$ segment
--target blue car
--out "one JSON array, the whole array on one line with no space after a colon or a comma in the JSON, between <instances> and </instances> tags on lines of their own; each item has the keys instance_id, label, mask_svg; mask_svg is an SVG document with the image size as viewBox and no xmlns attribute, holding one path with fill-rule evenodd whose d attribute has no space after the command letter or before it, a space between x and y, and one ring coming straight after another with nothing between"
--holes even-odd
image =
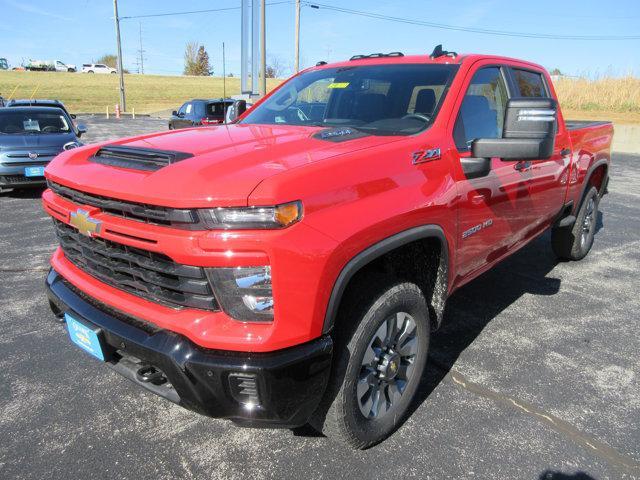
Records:
<instances>
[{"instance_id":1,"label":"blue car","mask_svg":"<svg viewBox=\"0 0 640 480\"><path fill-rule=\"evenodd\" d=\"M80 137L87 129L82 125L75 126L67 112L57 107L5 107L0 109L0 190L38 186L45 185L44 170L45 166L59 153L64 150L81 146Z\"/></svg>"}]
</instances>

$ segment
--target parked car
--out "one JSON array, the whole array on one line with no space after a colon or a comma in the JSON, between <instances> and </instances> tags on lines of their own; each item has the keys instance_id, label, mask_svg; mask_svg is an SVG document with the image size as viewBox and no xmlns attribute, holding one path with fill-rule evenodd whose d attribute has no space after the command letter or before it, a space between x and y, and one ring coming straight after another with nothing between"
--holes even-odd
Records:
<instances>
[{"instance_id":1,"label":"parked car","mask_svg":"<svg viewBox=\"0 0 640 480\"><path fill-rule=\"evenodd\" d=\"M66 64L59 60L30 60L25 67L26 70L39 71L51 71L72 72L76 72L76 65Z\"/></svg>"},{"instance_id":2,"label":"parked car","mask_svg":"<svg viewBox=\"0 0 640 480\"><path fill-rule=\"evenodd\" d=\"M82 145L79 138L87 130L82 124L75 127L69 115L62 109L58 107L30 107L17 106L10 108L0 108L0 191L7 189L40 186L45 184L44 171L46 165L61 151L75 148Z\"/></svg>"},{"instance_id":3,"label":"parked car","mask_svg":"<svg viewBox=\"0 0 640 480\"><path fill-rule=\"evenodd\" d=\"M440 325L448 296L549 230L553 252L564 260L580 260L590 252L597 229L600 200L607 191L613 129L610 122L565 122L547 71L531 62L489 55L459 55L438 48L430 55L374 54L332 64L321 63L289 79L227 127L146 135L61 153L45 170L51 188L43 193L44 208L53 218L60 246L53 255L47 285L52 310L66 325L72 342L145 389L202 414L231 419L240 425L294 427L309 424L355 448L369 447L394 432L410 412L427 363L431 331Z\"/></svg>"},{"instance_id":4,"label":"parked car","mask_svg":"<svg viewBox=\"0 0 640 480\"><path fill-rule=\"evenodd\" d=\"M173 111L168 126L170 130L174 129L206 125L215 125L224 123L225 112L233 103L233 99L193 99L183 104L177 111Z\"/></svg>"},{"instance_id":5,"label":"parked car","mask_svg":"<svg viewBox=\"0 0 640 480\"><path fill-rule=\"evenodd\" d=\"M81 72L86 73L109 74L116 74L117 70L108 66L104 64L83 64Z\"/></svg>"},{"instance_id":6,"label":"parked car","mask_svg":"<svg viewBox=\"0 0 640 480\"><path fill-rule=\"evenodd\" d=\"M39 106L48 107L53 107L58 108L64 111L70 118L75 119L76 115L69 112L66 108L63 103L58 100L40 99L15 99L13 100L9 100L6 104L7 107Z\"/></svg>"}]
</instances>

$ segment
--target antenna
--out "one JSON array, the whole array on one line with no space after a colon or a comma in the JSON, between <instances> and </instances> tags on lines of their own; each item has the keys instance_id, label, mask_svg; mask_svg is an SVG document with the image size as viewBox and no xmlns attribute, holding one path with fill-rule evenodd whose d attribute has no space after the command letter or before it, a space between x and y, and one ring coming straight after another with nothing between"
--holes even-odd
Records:
<instances>
[{"instance_id":1,"label":"antenna","mask_svg":"<svg viewBox=\"0 0 640 480\"><path fill-rule=\"evenodd\" d=\"M139 22L139 46L138 55L139 55L137 63L138 65L138 73L143 74L144 74L144 56L145 50L143 50L142 37L142 33L141 22Z\"/></svg>"},{"instance_id":2,"label":"antenna","mask_svg":"<svg viewBox=\"0 0 640 480\"><path fill-rule=\"evenodd\" d=\"M448 56L454 58L457 56L457 52L443 50L442 45L443 44L438 44L434 49L430 56L430 58L435 59L444 56Z\"/></svg>"}]
</instances>

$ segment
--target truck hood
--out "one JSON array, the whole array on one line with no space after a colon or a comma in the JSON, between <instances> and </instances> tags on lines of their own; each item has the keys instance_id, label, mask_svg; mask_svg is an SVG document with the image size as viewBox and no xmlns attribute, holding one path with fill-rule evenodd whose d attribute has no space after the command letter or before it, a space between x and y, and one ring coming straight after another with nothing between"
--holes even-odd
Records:
<instances>
[{"instance_id":1,"label":"truck hood","mask_svg":"<svg viewBox=\"0 0 640 480\"><path fill-rule=\"evenodd\" d=\"M111 142L107 144L184 152L194 156L153 171L142 171L100 164L90 161L90 157L105 143L64 152L51 162L46 170L47 178L67 186L91 193L130 201L181 208L220 206L244 206L252 190L264 179L290 169L297 168L331 157L400 140L404 137L374 136L353 136L356 138L322 139L313 137L321 128L284 125L256 125L235 124L213 127L188 129L154 134ZM273 199L274 203L294 199Z\"/></svg>"}]
</instances>

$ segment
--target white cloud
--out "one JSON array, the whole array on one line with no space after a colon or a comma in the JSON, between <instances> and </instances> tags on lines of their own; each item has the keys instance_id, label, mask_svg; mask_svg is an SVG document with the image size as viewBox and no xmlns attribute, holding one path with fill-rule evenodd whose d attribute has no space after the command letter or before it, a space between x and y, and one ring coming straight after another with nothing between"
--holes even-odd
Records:
<instances>
[{"instance_id":1,"label":"white cloud","mask_svg":"<svg viewBox=\"0 0 640 480\"><path fill-rule=\"evenodd\" d=\"M50 12L35 6L24 3L19 2L12 0L5 0L5 4L22 11L26 13L34 14L48 17L71 22L72 18L62 15L55 13Z\"/></svg>"}]
</instances>

